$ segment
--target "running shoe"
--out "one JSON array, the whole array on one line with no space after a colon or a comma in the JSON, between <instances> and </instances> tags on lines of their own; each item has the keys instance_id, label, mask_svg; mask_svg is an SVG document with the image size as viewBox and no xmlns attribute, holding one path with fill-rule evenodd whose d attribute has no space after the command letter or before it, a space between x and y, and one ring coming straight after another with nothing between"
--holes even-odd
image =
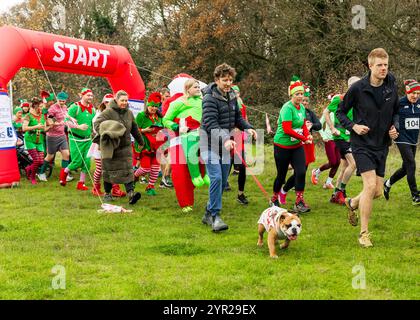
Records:
<instances>
[{"instance_id":1,"label":"running shoe","mask_svg":"<svg viewBox=\"0 0 420 320\"><path fill-rule=\"evenodd\" d=\"M345 200L345 204L348 209L348 219L349 223L353 226L357 226L358 224L358 218L356 210L351 205L351 198L346 198Z\"/></svg>"},{"instance_id":2,"label":"running shoe","mask_svg":"<svg viewBox=\"0 0 420 320\"><path fill-rule=\"evenodd\" d=\"M154 188L150 187L147 187L145 191L148 196L156 196L157 194Z\"/></svg>"},{"instance_id":3,"label":"running shoe","mask_svg":"<svg viewBox=\"0 0 420 320\"><path fill-rule=\"evenodd\" d=\"M192 211L193 211L193 210L192 206L187 206L185 207L184 207L180 210L184 213L188 213Z\"/></svg>"},{"instance_id":4,"label":"running shoe","mask_svg":"<svg viewBox=\"0 0 420 320\"><path fill-rule=\"evenodd\" d=\"M386 200L389 200L389 195L391 188L392 187L388 187L386 184L388 180L384 182L384 187L383 187L384 189L383 190L384 196Z\"/></svg>"},{"instance_id":5,"label":"running shoe","mask_svg":"<svg viewBox=\"0 0 420 320\"><path fill-rule=\"evenodd\" d=\"M340 190L336 192L336 203L340 204L341 205L345 205L345 200L346 198L345 191Z\"/></svg>"},{"instance_id":6,"label":"running shoe","mask_svg":"<svg viewBox=\"0 0 420 320\"><path fill-rule=\"evenodd\" d=\"M419 206L420 204L420 194L418 194L412 197L412 205L415 206Z\"/></svg>"},{"instance_id":7,"label":"running shoe","mask_svg":"<svg viewBox=\"0 0 420 320\"><path fill-rule=\"evenodd\" d=\"M327 182L323 184L323 189L333 189L335 188L333 184L329 182L328 184Z\"/></svg>"},{"instance_id":8,"label":"running shoe","mask_svg":"<svg viewBox=\"0 0 420 320\"><path fill-rule=\"evenodd\" d=\"M366 231L364 232L362 232L359 236L359 244L363 247L367 248L368 247L373 247L373 245L370 238L371 235L372 234Z\"/></svg>"},{"instance_id":9,"label":"running shoe","mask_svg":"<svg viewBox=\"0 0 420 320\"><path fill-rule=\"evenodd\" d=\"M246 199L248 198L243 194L239 195L238 194L237 201L241 204L246 205L250 202Z\"/></svg>"},{"instance_id":10,"label":"running shoe","mask_svg":"<svg viewBox=\"0 0 420 320\"><path fill-rule=\"evenodd\" d=\"M142 184L147 184L148 183L147 179L143 176L142 175L139 179L139 182Z\"/></svg>"},{"instance_id":11,"label":"running shoe","mask_svg":"<svg viewBox=\"0 0 420 320\"><path fill-rule=\"evenodd\" d=\"M300 213L306 213L310 212L311 208L305 203L303 199L302 198L299 202L294 204L293 210L299 214Z\"/></svg>"},{"instance_id":12,"label":"running shoe","mask_svg":"<svg viewBox=\"0 0 420 320\"><path fill-rule=\"evenodd\" d=\"M311 181L313 185L317 185L319 180L319 176L320 172L319 173L318 169L313 169L312 172L311 177Z\"/></svg>"},{"instance_id":13,"label":"running shoe","mask_svg":"<svg viewBox=\"0 0 420 320\"><path fill-rule=\"evenodd\" d=\"M46 177L46 174L44 173L39 173L41 174L37 174L38 179L41 181L46 182L48 181Z\"/></svg>"}]
</instances>

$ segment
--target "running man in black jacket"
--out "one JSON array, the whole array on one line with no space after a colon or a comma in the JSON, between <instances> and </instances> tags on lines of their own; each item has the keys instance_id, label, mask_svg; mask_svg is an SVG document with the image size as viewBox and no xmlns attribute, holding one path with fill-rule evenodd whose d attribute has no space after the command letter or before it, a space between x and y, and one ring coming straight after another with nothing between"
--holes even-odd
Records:
<instances>
[{"instance_id":1,"label":"running man in black jacket","mask_svg":"<svg viewBox=\"0 0 420 320\"><path fill-rule=\"evenodd\" d=\"M363 190L357 197L346 199L346 205L349 210L348 220L353 226L357 225L356 209L360 208L361 222L361 232L359 236L359 243L364 247L373 247L368 230L368 224L372 209L373 199L382 196L386 160L391 139L398 138L398 114L399 102L395 77L388 72L388 55L384 49L378 48L371 51L368 57L369 69L368 75L351 86L337 110L337 116L343 126L351 132L350 142L358 173L362 175L363 185ZM353 107L353 122L346 116L349 109Z\"/></svg>"}]
</instances>

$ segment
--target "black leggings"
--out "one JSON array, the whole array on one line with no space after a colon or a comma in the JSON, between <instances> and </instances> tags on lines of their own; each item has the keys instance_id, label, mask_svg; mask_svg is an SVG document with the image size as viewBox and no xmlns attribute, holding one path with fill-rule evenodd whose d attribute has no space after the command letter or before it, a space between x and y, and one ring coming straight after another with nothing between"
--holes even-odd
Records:
<instances>
[{"instance_id":1,"label":"black leggings","mask_svg":"<svg viewBox=\"0 0 420 320\"><path fill-rule=\"evenodd\" d=\"M108 182L104 181L104 189L107 194L111 193L113 184ZM134 182L131 182L124 184L127 194L130 191L134 191Z\"/></svg>"},{"instance_id":2,"label":"black leggings","mask_svg":"<svg viewBox=\"0 0 420 320\"><path fill-rule=\"evenodd\" d=\"M402 167L399 169L391 176L390 181L391 185L392 185L407 175L407 179L410 190L413 196L418 194L417 185L415 175L416 169L416 165L415 158L417 146L413 145L401 144L396 144L399 150L403 161Z\"/></svg>"},{"instance_id":3,"label":"black leggings","mask_svg":"<svg viewBox=\"0 0 420 320\"><path fill-rule=\"evenodd\" d=\"M295 185L296 180L295 177L295 173L293 173L288 179L284 185L283 188L284 191L287 192L292 189ZM305 166L305 176L306 178L306 174L308 166Z\"/></svg>"},{"instance_id":4,"label":"black leggings","mask_svg":"<svg viewBox=\"0 0 420 320\"><path fill-rule=\"evenodd\" d=\"M306 160L304 150L302 146L294 149L287 149L274 145L274 156L276 164L277 172L277 176L274 182L273 190L276 194L280 191L281 187L284 183L287 173L289 164L291 164L294 169L295 183L295 190L299 192L304 191L305 185L306 164Z\"/></svg>"},{"instance_id":5,"label":"black leggings","mask_svg":"<svg viewBox=\"0 0 420 320\"><path fill-rule=\"evenodd\" d=\"M232 159L233 166L235 170L239 172L238 177L238 191L243 192L244 192L246 180L246 166L242 163L241 159L238 158L236 153ZM241 156L244 161L245 161L245 153L242 149L242 153Z\"/></svg>"}]
</instances>

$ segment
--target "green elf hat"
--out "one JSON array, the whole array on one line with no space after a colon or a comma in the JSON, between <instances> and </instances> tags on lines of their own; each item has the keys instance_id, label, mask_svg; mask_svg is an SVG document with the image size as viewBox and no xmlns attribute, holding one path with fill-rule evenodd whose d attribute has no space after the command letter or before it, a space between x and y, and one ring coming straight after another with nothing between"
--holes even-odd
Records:
<instances>
[{"instance_id":1,"label":"green elf hat","mask_svg":"<svg viewBox=\"0 0 420 320\"><path fill-rule=\"evenodd\" d=\"M64 101L68 99L68 94L65 92L59 92L57 95L57 100L59 100Z\"/></svg>"},{"instance_id":2,"label":"green elf hat","mask_svg":"<svg viewBox=\"0 0 420 320\"><path fill-rule=\"evenodd\" d=\"M232 86L232 89L237 92L240 92L240 90L238 86L239 85L236 85Z\"/></svg>"},{"instance_id":3,"label":"green elf hat","mask_svg":"<svg viewBox=\"0 0 420 320\"><path fill-rule=\"evenodd\" d=\"M311 95L310 87L306 85L304 85L304 97L308 97L308 99Z\"/></svg>"},{"instance_id":4,"label":"green elf hat","mask_svg":"<svg viewBox=\"0 0 420 320\"><path fill-rule=\"evenodd\" d=\"M47 102L54 101L55 97L53 93L50 93L44 90L42 90L40 94L41 97L44 102Z\"/></svg>"},{"instance_id":5,"label":"green elf hat","mask_svg":"<svg viewBox=\"0 0 420 320\"><path fill-rule=\"evenodd\" d=\"M87 88L83 88L80 93L81 93L82 97L83 96L89 93L93 93L91 89Z\"/></svg>"},{"instance_id":6,"label":"green elf hat","mask_svg":"<svg viewBox=\"0 0 420 320\"><path fill-rule=\"evenodd\" d=\"M53 93L51 93L47 98L46 96L46 101L49 102L56 100L55 99L55 97Z\"/></svg>"},{"instance_id":7,"label":"green elf hat","mask_svg":"<svg viewBox=\"0 0 420 320\"><path fill-rule=\"evenodd\" d=\"M20 104L26 103L28 101L25 99L20 99L18 100Z\"/></svg>"},{"instance_id":8,"label":"green elf hat","mask_svg":"<svg viewBox=\"0 0 420 320\"><path fill-rule=\"evenodd\" d=\"M13 113L15 116L17 112L23 112L23 109L19 107L16 107L13 112Z\"/></svg>"},{"instance_id":9,"label":"green elf hat","mask_svg":"<svg viewBox=\"0 0 420 320\"><path fill-rule=\"evenodd\" d=\"M161 96L160 92L152 92L149 96L147 102L147 106L151 106L158 107L161 105L162 96Z\"/></svg>"},{"instance_id":10,"label":"green elf hat","mask_svg":"<svg viewBox=\"0 0 420 320\"><path fill-rule=\"evenodd\" d=\"M292 79L289 86L288 91L289 96L293 96L296 92L300 91L304 92L304 86L302 82L298 76L294 75L292 78Z\"/></svg>"}]
</instances>

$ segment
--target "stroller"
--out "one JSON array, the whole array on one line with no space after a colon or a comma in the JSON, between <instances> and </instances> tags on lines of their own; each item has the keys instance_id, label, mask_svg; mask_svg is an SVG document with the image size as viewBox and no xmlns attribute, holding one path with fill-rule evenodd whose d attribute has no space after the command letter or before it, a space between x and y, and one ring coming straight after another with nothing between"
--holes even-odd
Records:
<instances>
[{"instance_id":1,"label":"stroller","mask_svg":"<svg viewBox=\"0 0 420 320\"><path fill-rule=\"evenodd\" d=\"M25 150L23 141L19 138L18 139L16 146L18 165L21 175L25 177L26 173L25 169L27 166L32 164L33 160L29 154L27 150ZM53 169L52 165L50 164L46 169L45 171L46 177L50 177L52 173Z\"/></svg>"}]
</instances>

